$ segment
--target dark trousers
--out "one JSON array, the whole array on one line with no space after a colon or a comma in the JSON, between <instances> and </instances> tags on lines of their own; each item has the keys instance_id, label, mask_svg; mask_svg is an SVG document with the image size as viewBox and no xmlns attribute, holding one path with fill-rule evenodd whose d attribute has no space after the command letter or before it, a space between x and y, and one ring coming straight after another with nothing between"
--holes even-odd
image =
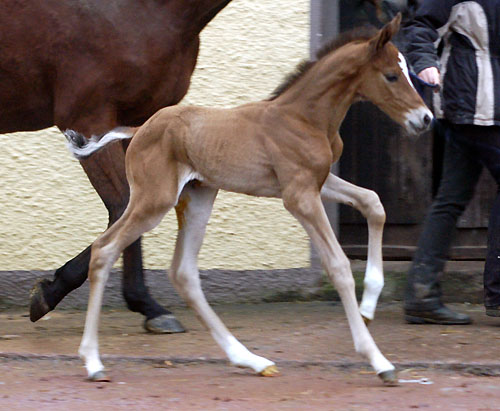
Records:
<instances>
[{"instance_id":1,"label":"dark trousers","mask_svg":"<svg viewBox=\"0 0 500 411\"><path fill-rule=\"evenodd\" d=\"M442 121L439 125L444 133L446 139L442 175L438 191L425 219L412 264L408 274L408 280L405 298L405 308L411 310L439 308L441 293L439 282L440 275L443 271L455 230L457 221L471 199L483 167L487 168L497 183L497 195L490 214L488 233L488 248L484 273L484 301L486 306L500 306L500 193L498 189L500 185L500 126L455 125Z\"/></svg>"}]
</instances>

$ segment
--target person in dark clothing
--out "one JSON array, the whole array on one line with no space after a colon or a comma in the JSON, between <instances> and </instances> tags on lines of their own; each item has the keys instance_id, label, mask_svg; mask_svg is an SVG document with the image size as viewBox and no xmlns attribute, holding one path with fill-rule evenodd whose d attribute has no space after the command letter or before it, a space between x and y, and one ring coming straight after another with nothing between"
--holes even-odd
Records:
<instances>
[{"instance_id":1,"label":"person in dark clothing","mask_svg":"<svg viewBox=\"0 0 500 411\"><path fill-rule=\"evenodd\" d=\"M500 0L459 1L455 0L422 0L413 18L405 27L407 46L406 55L418 77L428 83L441 86L441 91L434 94L433 104L439 127L446 138L441 183L423 225L423 229L408 275L405 297L405 319L412 323L467 324L471 321L467 315L452 311L442 303L439 279L445 264L457 221L472 197L483 167L487 168L500 186ZM500 194L499 189L490 214L488 230L488 244L484 275L484 301L487 315L500 317ZM439 54L436 46L441 43Z\"/></svg>"}]
</instances>

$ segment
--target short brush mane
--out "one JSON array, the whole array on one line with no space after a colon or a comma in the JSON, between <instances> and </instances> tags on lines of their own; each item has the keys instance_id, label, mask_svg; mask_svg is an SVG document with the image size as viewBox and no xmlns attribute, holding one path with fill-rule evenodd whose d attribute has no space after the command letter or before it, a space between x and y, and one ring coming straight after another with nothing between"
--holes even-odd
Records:
<instances>
[{"instance_id":1,"label":"short brush mane","mask_svg":"<svg viewBox=\"0 0 500 411\"><path fill-rule=\"evenodd\" d=\"M332 52L349 43L354 42L366 41L374 37L377 32L376 28L369 26L363 26L358 28L348 31L342 33L323 46L316 54L316 60L305 60L298 64L294 72L287 75L282 83L275 89L267 100L269 101L274 100L290 88L321 59Z\"/></svg>"}]
</instances>

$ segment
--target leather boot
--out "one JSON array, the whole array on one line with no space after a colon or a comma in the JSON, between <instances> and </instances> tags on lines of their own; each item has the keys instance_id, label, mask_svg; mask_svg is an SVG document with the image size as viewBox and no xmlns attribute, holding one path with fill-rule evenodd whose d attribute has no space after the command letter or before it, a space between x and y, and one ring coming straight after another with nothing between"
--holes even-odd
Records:
<instances>
[{"instance_id":1,"label":"leather boot","mask_svg":"<svg viewBox=\"0 0 500 411\"><path fill-rule=\"evenodd\" d=\"M420 310L410 310L405 308L405 320L411 324L431 324L454 325L461 325L470 324L472 321L468 315L453 311L441 303L441 307L427 310L424 309Z\"/></svg>"},{"instance_id":2,"label":"leather boot","mask_svg":"<svg viewBox=\"0 0 500 411\"><path fill-rule=\"evenodd\" d=\"M453 311L444 305L441 301L441 289L439 281L444 265L444 261L436 261L435 259L432 263L418 262L414 261L408 273L408 278L405 296L405 302L404 306L405 314L405 319L408 323L417 324L427 324L460 325L471 323L471 318L467 315Z\"/></svg>"},{"instance_id":3,"label":"leather boot","mask_svg":"<svg viewBox=\"0 0 500 411\"><path fill-rule=\"evenodd\" d=\"M487 306L485 307L486 311L486 315L488 316L495 317L500 317L500 306L490 306L492 307Z\"/></svg>"}]
</instances>

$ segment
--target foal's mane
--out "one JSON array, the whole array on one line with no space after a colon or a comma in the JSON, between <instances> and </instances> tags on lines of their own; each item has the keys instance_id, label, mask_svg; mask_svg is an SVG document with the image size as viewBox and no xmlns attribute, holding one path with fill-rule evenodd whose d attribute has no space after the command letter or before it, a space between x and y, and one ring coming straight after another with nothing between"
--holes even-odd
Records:
<instances>
[{"instance_id":1,"label":"foal's mane","mask_svg":"<svg viewBox=\"0 0 500 411\"><path fill-rule=\"evenodd\" d=\"M304 60L300 62L292 73L288 74L279 86L272 92L270 97L266 100L272 101L281 95L290 88L312 68L316 64L323 58L348 43L366 41L374 37L377 31L376 27L368 26L362 26L342 33L327 43L317 51L315 60Z\"/></svg>"}]
</instances>

